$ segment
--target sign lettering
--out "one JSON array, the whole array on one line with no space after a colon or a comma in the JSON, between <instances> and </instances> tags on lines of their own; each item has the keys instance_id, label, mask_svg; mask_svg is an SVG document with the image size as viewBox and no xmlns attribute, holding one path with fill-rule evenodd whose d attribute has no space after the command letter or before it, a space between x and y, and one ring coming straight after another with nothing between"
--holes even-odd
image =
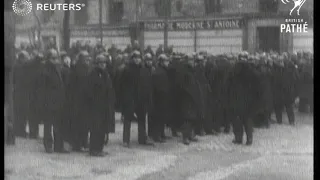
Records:
<instances>
[{"instance_id":1,"label":"sign lettering","mask_svg":"<svg viewBox=\"0 0 320 180\"><path fill-rule=\"evenodd\" d=\"M172 31L191 30L195 29L200 30L224 29L239 29L243 27L243 23L241 19L227 19L225 20L208 20L198 21L200 20L192 21L174 21L168 22L168 30ZM144 29L147 30L163 30L165 25L163 21L159 22L144 22Z\"/></svg>"}]
</instances>

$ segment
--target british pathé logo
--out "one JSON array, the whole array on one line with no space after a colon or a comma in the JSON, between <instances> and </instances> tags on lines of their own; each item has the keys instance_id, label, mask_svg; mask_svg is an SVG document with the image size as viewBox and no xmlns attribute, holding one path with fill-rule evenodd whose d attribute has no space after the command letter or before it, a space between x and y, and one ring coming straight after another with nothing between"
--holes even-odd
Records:
<instances>
[{"instance_id":1,"label":"british path\u00e9 logo","mask_svg":"<svg viewBox=\"0 0 320 180\"><path fill-rule=\"evenodd\" d=\"M280 29L281 33L304 33L308 32L308 23L301 18L297 19L293 19L289 18L291 19L285 19L285 24L281 24L281 25ZM298 16L300 16L300 10L303 5L306 1L307 0L280 0L285 4L292 4L294 5L292 9L290 11L289 15L292 16L293 11L296 10Z\"/></svg>"},{"instance_id":2,"label":"british path\u00e9 logo","mask_svg":"<svg viewBox=\"0 0 320 180\"><path fill-rule=\"evenodd\" d=\"M291 16L293 11L296 9L297 9L297 15L300 15L300 13L299 13L301 8L305 2L307 0L281 0L282 2L282 3L286 4L290 4L291 1L292 3L293 1L294 5L289 14Z\"/></svg>"},{"instance_id":3,"label":"british path\u00e9 logo","mask_svg":"<svg viewBox=\"0 0 320 180\"><path fill-rule=\"evenodd\" d=\"M12 6L14 13L18 14L16 15L24 16L28 14L32 11L32 3L28 0L15 0Z\"/></svg>"}]
</instances>

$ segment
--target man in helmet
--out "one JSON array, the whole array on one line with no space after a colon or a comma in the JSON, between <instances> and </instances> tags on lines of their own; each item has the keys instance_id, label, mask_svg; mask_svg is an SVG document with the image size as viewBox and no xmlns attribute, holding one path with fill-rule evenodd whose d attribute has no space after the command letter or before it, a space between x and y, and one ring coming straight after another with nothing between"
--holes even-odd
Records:
<instances>
[{"instance_id":1,"label":"man in helmet","mask_svg":"<svg viewBox=\"0 0 320 180\"><path fill-rule=\"evenodd\" d=\"M181 66L177 72L176 78L176 82L179 89L177 90L178 100L179 116L180 124L182 129L183 141L184 144L189 145L190 141L198 141L194 132L194 129L199 119L203 119L204 117L203 111L200 109L202 106L201 97L201 93L199 85L196 78L194 69L195 65L194 60L194 55L189 55L185 57L185 62L183 66Z\"/></svg>"},{"instance_id":2,"label":"man in helmet","mask_svg":"<svg viewBox=\"0 0 320 180\"><path fill-rule=\"evenodd\" d=\"M212 91L207 78L205 74L206 59L201 55L198 55L196 58L195 74L199 84L200 88L200 93L201 98L202 106L200 109L204 115L204 119L199 119L199 121L196 125L195 132L198 135L202 136L206 134L207 131L209 133L207 134L212 134L213 125L212 116L212 109L210 109L212 106L212 94L211 96Z\"/></svg>"},{"instance_id":3,"label":"man in helmet","mask_svg":"<svg viewBox=\"0 0 320 180\"><path fill-rule=\"evenodd\" d=\"M153 96L154 110L153 114L154 126L154 131L152 136L155 142L165 142L165 135L164 133L166 124L170 124L171 119L171 114L169 113L170 93L170 87L168 73L169 60L167 56L165 54L161 54L158 58L158 65L155 70L155 71L152 76L153 81Z\"/></svg>"},{"instance_id":4,"label":"man in helmet","mask_svg":"<svg viewBox=\"0 0 320 180\"><path fill-rule=\"evenodd\" d=\"M65 100L65 89L62 77L61 71L60 60L57 51L51 48L46 55L46 63L43 68L41 73L40 78L38 85L39 91L38 98L42 100L42 107L38 110L43 113L44 129L44 134L43 141L45 149L47 153L57 152L62 153L68 152L64 147L66 128L65 122L63 121L62 114L64 106ZM52 129L53 131L53 137L52 137Z\"/></svg>"},{"instance_id":5,"label":"man in helmet","mask_svg":"<svg viewBox=\"0 0 320 180\"><path fill-rule=\"evenodd\" d=\"M159 44L158 49L157 47L156 54L155 53L156 57L159 57L161 53L162 55L164 52L164 48L162 44Z\"/></svg>"},{"instance_id":6,"label":"man in helmet","mask_svg":"<svg viewBox=\"0 0 320 180\"><path fill-rule=\"evenodd\" d=\"M132 52L132 48L131 44L128 44L124 51L124 53L129 54L133 53Z\"/></svg>"},{"instance_id":7,"label":"man in helmet","mask_svg":"<svg viewBox=\"0 0 320 180\"><path fill-rule=\"evenodd\" d=\"M39 125L43 119L42 116L42 112L39 111L39 105L42 106L39 102L38 94L39 92L38 81L37 81L45 64L44 57L42 53L38 52L32 60L29 65L31 74L27 76L30 78L31 82L29 83L32 89L30 90L31 92L29 99L30 103L29 104L29 108L30 112L28 120L29 120L29 133L30 131L29 137L33 139L34 139L38 138L39 134Z\"/></svg>"},{"instance_id":8,"label":"man in helmet","mask_svg":"<svg viewBox=\"0 0 320 180\"><path fill-rule=\"evenodd\" d=\"M155 54L154 53L151 47L151 45L148 45L144 52L145 54L149 53L153 58Z\"/></svg>"},{"instance_id":9,"label":"man in helmet","mask_svg":"<svg viewBox=\"0 0 320 180\"><path fill-rule=\"evenodd\" d=\"M23 50L18 54L18 58L14 66L14 83L13 100L14 104L13 108L15 116L14 127L14 131L16 136L21 137L25 137L27 136L26 131L26 123L28 118L29 110L29 96L31 92L32 88L30 85L30 69L29 65L31 59L29 53Z\"/></svg>"},{"instance_id":10,"label":"man in helmet","mask_svg":"<svg viewBox=\"0 0 320 180\"><path fill-rule=\"evenodd\" d=\"M212 98L212 103L211 108L213 119L213 132L207 132L208 134L219 135L221 127L224 127L224 132L227 133L230 131L230 121L232 112L230 110L228 100L229 97L227 93L230 86L228 82L232 69L230 62L233 57L230 54L226 56L218 56L212 61L211 68L207 70L207 75L208 79L212 92L211 94Z\"/></svg>"},{"instance_id":11,"label":"man in helmet","mask_svg":"<svg viewBox=\"0 0 320 180\"><path fill-rule=\"evenodd\" d=\"M153 71L154 73L153 60L152 56L150 53L146 53L144 57L141 68L140 73L140 77L141 91L140 95L142 103L140 104L144 104L144 107L142 112L147 114L148 116L148 128L147 133L148 131L148 136L151 137L151 135L154 131L153 126L154 128L153 109L154 111L153 102L153 89L152 82L153 84L152 75Z\"/></svg>"},{"instance_id":12,"label":"man in helmet","mask_svg":"<svg viewBox=\"0 0 320 180\"><path fill-rule=\"evenodd\" d=\"M145 126L146 128L146 123L145 114L147 106L146 102L142 97L147 95L143 94L142 87L146 85L143 85L141 79L141 65L142 61L141 59L141 55L139 51L134 51L132 54L131 59L129 63L125 68L122 73L120 80L121 84L119 97L121 98L121 109L124 116L123 142L125 147L130 147L130 136L131 122L134 118L134 114L136 114L138 123L138 140L139 144L146 145L151 145L151 143L147 140L147 136Z\"/></svg>"},{"instance_id":13,"label":"man in helmet","mask_svg":"<svg viewBox=\"0 0 320 180\"><path fill-rule=\"evenodd\" d=\"M69 79L69 83L67 89L67 95L70 109L69 118L70 120L72 145L73 151L81 151L85 148L87 148L88 130L87 122L90 118L87 112L87 103L85 97L86 90L84 92L88 79L90 66L89 65L89 60L90 58L88 52L82 51L79 55L76 63L71 70Z\"/></svg>"},{"instance_id":14,"label":"man in helmet","mask_svg":"<svg viewBox=\"0 0 320 180\"><path fill-rule=\"evenodd\" d=\"M304 52L303 55L303 62L299 64L300 73L299 88L299 112L306 113L308 112L308 106L310 106L310 110L312 110L313 92L313 77L312 73L313 69L313 65L311 62L311 55L310 55L306 52Z\"/></svg>"},{"instance_id":15,"label":"man in helmet","mask_svg":"<svg viewBox=\"0 0 320 180\"><path fill-rule=\"evenodd\" d=\"M247 137L246 145L251 145L253 141L253 133L252 116L257 112L258 108L255 103L256 103L258 97L256 96L259 94L255 89L259 82L259 80L256 74L256 70L253 68L252 64L247 62L247 53L243 53L239 55L239 61L235 64L233 72L233 76L231 78L231 87L228 93L230 101L230 105L233 112L233 117L231 118L233 121L233 130L235 138L232 143L238 144L242 144L243 140L243 131L244 129Z\"/></svg>"},{"instance_id":16,"label":"man in helmet","mask_svg":"<svg viewBox=\"0 0 320 180\"><path fill-rule=\"evenodd\" d=\"M108 52L108 53L111 57L112 61L113 60L116 58L117 54L117 50L118 50L115 44L112 44L110 48L109 48L107 52Z\"/></svg>"},{"instance_id":17,"label":"man in helmet","mask_svg":"<svg viewBox=\"0 0 320 180\"><path fill-rule=\"evenodd\" d=\"M98 156L102 157L105 156L103 149L105 142L105 135L108 134L110 129L114 129L114 121L113 115L115 114L110 111L110 105L113 109L114 101L113 103L114 95L114 91L112 86L112 82L109 75L105 69L106 67L106 57L102 55L98 55L93 63L93 68L90 72L86 82L84 97L87 100L85 105L88 110L87 111L89 119L87 125L89 126L90 136L89 154L92 156Z\"/></svg>"},{"instance_id":18,"label":"man in helmet","mask_svg":"<svg viewBox=\"0 0 320 180\"><path fill-rule=\"evenodd\" d=\"M273 67L273 72L272 72L274 77L273 86L273 97L274 106L277 122L282 125L282 116L283 108L285 108L288 116L289 123L292 125L296 124L295 123L295 118L293 108L294 101L298 94L298 79L299 77L297 68L291 63L286 61L282 58L282 59L279 58L274 62Z\"/></svg>"}]
</instances>

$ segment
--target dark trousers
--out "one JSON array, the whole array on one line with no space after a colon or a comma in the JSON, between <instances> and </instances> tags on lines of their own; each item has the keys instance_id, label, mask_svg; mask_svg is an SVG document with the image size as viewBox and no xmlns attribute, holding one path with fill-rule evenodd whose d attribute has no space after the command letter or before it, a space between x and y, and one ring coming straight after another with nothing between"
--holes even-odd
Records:
<instances>
[{"instance_id":1,"label":"dark trousers","mask_svg":"<svg viewBox=\"0 0 320 180\"><path fill-rule=\"evenodd\" d=\"M269 127L270 123L269 122L269 117L270 117L268 112L261 112L259 113L255 116L253 120L254 120L254 124L256 127L260 127L264 126L265 127Z\"/></svg>"},{"instance_id":2,"label":"dark trousers","mask_svg":"<svg viewBox=\"0 0 320 180\"><path fill-rule=\"evenodd\" d=\"M285 107L287 114L289 122L290 123L294 123L295 121L294 111L293 108L293 104L287 103L284 105L280 104L276 104L274 108L275 108L275 112L277 121L280 125L282 122L282 117L283 107Z\"/></svg>"},{"instance_id":3,"label":"dark trousers","mask_svg":"<svg viewBox=\"0 0 320 180\"><path fill-rule=\"evenodd\" d=\"M52 146L54 146L54 151L58 151L62 149L63 149L63 131L62 120L59 112L54 112L50 113L47 113L47 117L45 117L44 122L44 135L43 140L44 146L46 150L51 149L52 149ZM53 131L53 135L52 137L52 133Z\"/></svg>"},{"instance_id":4,"label":"dark trousers","mask_svg":"<svg viewBox=\"0 0 320 180\"><path fill-rule=\"evenodd\" d=\"M145 143L147 139L146 126L146 111L145 111L141 109L136 110L136 111L138 126L138 142L141 144ZM128 144L130 143L130 139L131 123L134 118L134 113L132 112L125 112L124 114L124 118L123 135L123 142Z\"/></svg>"},{"instance_id":5,"label":"dark trousers","mask_svg":"<svg viewBox=\"0 0 320 180\"><path fill-rule=\"evenodd\" d=\"M213 118L213 127L214 131L218 132L222 131L220 129L222 126L224 122L224 112L223 108L219 108L218 110L218 108L214 111Z\"/></svg>"},{"instance_id":6,"label":"dark trousers","mask_svg":"<svg viewBox=\"0 0 320 180\"><path fill-rule=\"evenodd\" d=\"M73 141L72 143L73 149L79 150L80 149L83 147L84 148L86 148L88 143L87 140L88 142L88 131L85 129L77 129L73 134Z\"/></svg>"},{"instance_id":7,"label":"dark trousers","mask_svg":"<svg viewBox=\"0 0 320 180\"><path fill-rule=\"evenodd\" d=\"M164 134L165 128L165 124L162 118L160 117L156 117L158 118L155 118L153 130L153 136L151 136L155 139L157 139L165 137L165 132Z\"/></svg>"},{"instance_id":8,"label":"dark trousers","mask_svg":"<svg viewBox=\"0 0 320 180\"><path fill-rule=\"evenodd\" d=\"M96 152L102 152L103 150L104 145L105 141L106 128L103 124L103 120L105 119L101 119L97 120L93 120L93 122L90 129L90 143L89 150L91 153Z\"/></svg>"},{"instance_id":9,"label":"dark trousers","mask_svg":"<svg viewBox=\"0 0 320 180\"><path fill-rule=\"evenodd\" d=\"M225 132L229 132L230 131L232 118L233 117L229 112L228 114L227 110L224 110L224 116L223 123L222 123L224 127L224 130Z\"/></svg>"},{"instance_id":10,"label":"dark trousers","mask_svg":"<svg viewBox=\"0 0 320 180\"><path fill-rule=\"evenodd\" d=\"M201 119L195 124L194 129L195 132L198 136L204 128L204 124L203 121L205 120Z\"/></svg>"},{"instance_id":11,"label":"dark trousers","mask_svg":"<svg viewBox=\"0 0 320 180\"><path fill-rule=\"evenodd\" d=\"M235 140L238 142L242 142L243 138L243 137L244 129L247 137L247 141L252 141L253 137L253 126L252 119L243 117L237 117L233 122L233 131L235 136Z\"/></svg>"},{"instance_id":12,"label":"dark trousers","mask_svg":"<svg viewBox=\"0 0 320 180\"><path fill-rule=\"evenodd\" d=\"M148 130L148 135L149 137L153 137L154 130L154 126L155 127L153 118L152 113L148 113L147 117L148 121L148 128L147 132Z\"/></svg>"},{"instance_id":13,"label":"dark trousers","mask_svg":"<svg viewBox=\"0 0 320 180\"><path fill-rule=\"evenodd\" d=\"M14 105L14 119L15 117L14 124L14 132L16 136L22 137L26 137L27 133L26 132L26 126L28 115L28 111L24 104L17 102Z\"/></svg>"},{"instance_id":14,"label":"dark trousers","mask_svg":"<svg viewBox=\"0 0 320 180\"><path fill-rule=\"evenodd\" d=\"M187 118L187 120L185 117L184 122L181 128L181 131L183 139L190 138L192 138L193 132L195 128L194 129L196 122L195 124L195 119L191 119Z\"/></svg>"},{"instance_id":15,"label":"dark trousers","mask_svg":"<svg viewBox=\"0 0 320 180\"><path fill-rule=\"evenodd\" d=\"M39 135L39 126L41 119L40 119L41 117L35 112L30 112L29 121L28 120L29 124L29 131L30 135L29 133L30 138L37 138Z\"/></svg>"},{"instance_id":16,"label":"dark trousers","mask_svg":"<svg viewBox=\"0 0 320 180\"><path fill-rule=\"evenodd\" d=\"M312 94L308 97L300 97L299 104L299 112L307 112L308 106L309 104L310 108L310 112L313 112L313 94Z\"/></svg>"},{"instance_id":17,"label":"dark trousers","mask_svg":"<svg viewBox=\"0 0 320 180\"><path fill-rule=\"evenodd\" d=\"M156 111L153 118L154 122L153 123L153 139L157 140L165 137L165 125L169 120L168 111L166 107L160 106L159 107L155 107Z\"/></svg>"},{"instance_id":18,"label":"dark trousers","mask_svg":"<svg viewBox=\"0 0 320 180\"><path fill-rule=\"evenodd\" d=\"M308 98L300 97L299 102L299 109L298 107L299 111L300 112L307 112L307 108L309 103L308 102Z\"/></svg>"}]
</instances>

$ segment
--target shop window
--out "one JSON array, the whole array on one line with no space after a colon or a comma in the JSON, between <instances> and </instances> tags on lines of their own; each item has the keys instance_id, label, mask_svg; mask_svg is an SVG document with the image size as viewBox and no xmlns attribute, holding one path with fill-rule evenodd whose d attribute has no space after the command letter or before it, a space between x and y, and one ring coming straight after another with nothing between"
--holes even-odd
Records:
<instances>
[{"instance_id":1,"label":"shop window","mask_svg":"<svg viewBox=\"0 0 320 180\"><path fill-rule=\"evenodd\" d=\"M119 1L115 2L113 1L109 1L110 3L109 19L111 24L116 24L121 22L124 15L124 6L123 2Z\"/></svg>"},{"instance_id":2,"label":"shop window","mask_svg":"<svg viewBox=\"0 0 320 180\"><path fill-rule=\"evenodd\" d=\"M277 12L278 10L279 1L277 0L260 0L260 5L259 3L260 11L263 12Z\"/></svg>"},{"instance_id":3,"label":"shop window","mask_svg":"<svg viewBox=\"0 0 320 180\"><path fill-rule=\"evenodd\" d=\"M154 3L156 13L158 16L159 17L171 16L171 0L154 0L155 5Z\"/></svg>"},{"instance_id":4,"label":"shop window","mask_svg":"<svg viewBox=\"0 0 320 180\"><path fill-rule=\"evenodd\" d=\"M205 5L205 11L207 15L214 13L220 13L221 11L221 0L206 0L204 1Z\"/></svg>"}]
</instances>

